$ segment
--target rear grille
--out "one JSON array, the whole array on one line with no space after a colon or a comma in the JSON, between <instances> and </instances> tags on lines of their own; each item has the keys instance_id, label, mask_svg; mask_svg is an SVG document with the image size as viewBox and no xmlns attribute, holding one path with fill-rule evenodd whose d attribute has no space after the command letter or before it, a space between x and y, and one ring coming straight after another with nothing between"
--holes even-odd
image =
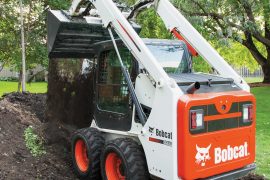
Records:
<instances>
[{"instance_id":1,"label":"rear grille","mask_svg":"<svg viewBox=\"0 0 270 180\"><path fill-rule=\"evenodd\" d=\"M243 120L243 115L242 115L239 117L228 118L213 120L204 122L204 129L194 130L190 131L191 134L198 134L210 132L214 132L222 130L237 128L245 126L248 126L252 124L252 122L248 123L243 123L242 118ZM211 105L198 106L194 106L189 110L196 110L201 109L204 111L204 115L208 117L219 115L221 115L217 110L214 104L209 104ZM246 104L251 104L253 103L249 101L247 102L236 102L232 104L231 108L227 114L243 112L243 105Z\"/></svg>"},{"instance_id":2,"label":"rear grille","mask_svg":"<svg viewBox=\"0 0 270 180\"><path fill-rule=\"evenodd\" d=\"M208 132L212 132L220 130L235 128L237 128L239 123L239 122L238 118L229 118L227 119L217 120L208 122Z\"/></svg>"}]
</instances>

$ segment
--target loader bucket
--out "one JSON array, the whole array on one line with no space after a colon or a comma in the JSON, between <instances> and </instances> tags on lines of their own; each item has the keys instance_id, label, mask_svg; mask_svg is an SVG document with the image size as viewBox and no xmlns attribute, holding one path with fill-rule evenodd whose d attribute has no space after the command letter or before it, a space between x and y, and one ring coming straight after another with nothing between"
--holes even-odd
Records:
<instances>
[{"instance_id":1,"label":"loader bucket","mask_svg":"<svg viewBox=\"0 0 270 180\"><path fill-rule=\"evenodd\" d=\"M93 47L95 43L107 40L111 40L107 29L102 26L102 22L100 18L96 17L70 17L65 11L57 10L49 10L48 13L47 22L48 44L49 58L90 58L95 55L95 51ZM132 25L138 34L141 28L137 24L133 23ZM117 35L114 36L117 38Z\"/></svg>"}]
</instances>

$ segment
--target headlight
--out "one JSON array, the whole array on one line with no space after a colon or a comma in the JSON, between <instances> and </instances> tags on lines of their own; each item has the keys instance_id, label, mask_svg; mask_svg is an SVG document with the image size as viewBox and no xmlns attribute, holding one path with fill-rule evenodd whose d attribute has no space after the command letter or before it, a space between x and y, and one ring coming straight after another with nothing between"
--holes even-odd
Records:
<instances>
[{"instance_id":1,"label":"headlight","mask_svg":"<svg viewBox=\"0 0 270 180\"><path fill-rule=\"evenodd\" d=\"M253 105L251 104L246 104L244 105L243 106L243 122L245 123L253 121Z\"/></svg>"}]
</instances>

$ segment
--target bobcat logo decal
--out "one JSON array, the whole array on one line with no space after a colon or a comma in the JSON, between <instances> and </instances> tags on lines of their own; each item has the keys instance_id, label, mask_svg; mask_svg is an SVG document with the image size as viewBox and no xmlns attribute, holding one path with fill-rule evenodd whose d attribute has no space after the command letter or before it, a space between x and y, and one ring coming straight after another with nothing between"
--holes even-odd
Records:
<instances>
[{"instance_id":1,"label":"bobcat logo decal","mask_svg":"<svg viewBox=\"0 0 270 180\"><path fill-rule=\"evenodd\" d=\"M196 163L201 165L203 168L205 165L205 163L206 161L211 159L210 155L209 154L209 149L211 148L211 144L206 148L201 148L196 144L197 153L195 157L196 160L195 161Z\"/></svg>"},{"instance_id":2,"label":"bobcat logo decal","mask_svg":"<svg viewBox=\"0 0 270 180\"><path fill-rule=\"evenodd\" d=\"M149 132L152 133L153 133L154 129L154 128L149 126Z\"/></svg>"}]
</instances>

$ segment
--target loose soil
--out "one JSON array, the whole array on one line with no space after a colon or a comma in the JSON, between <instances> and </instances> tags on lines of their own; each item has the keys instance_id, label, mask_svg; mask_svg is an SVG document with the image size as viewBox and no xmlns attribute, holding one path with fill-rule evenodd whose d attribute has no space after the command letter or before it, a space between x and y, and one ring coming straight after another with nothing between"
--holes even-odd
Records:
<instances>
[{"instance_id":1,"label":"loose soil","mask_svg":"<svg viewBox=\"0 0 270 180\"><path fill-rule=\"evenodd\" d=\"M46 95L42 94L31 94L27 93L21 94L17 93L13 93L5 96L0 102L0 179L76 179L76 178L72 170L72 166L69 143L70 132L65 128L61 127L61 124L56 123L52 124L45 121L45 111ZM28 126L32 126L37 134L44 140L44 145L46 150L46 154L39 157L33 157L30 152L26 147L24 140L24 131Z\"/></svg>"},{"instance_id":2,"label":"loose soil","mask_svg":"<svg viewBox=\"0 0 270 180\"><path fill-rule=\"evenodd\" d=\"M256 87L270 87L270 83L267 83L258 82L254 83L249 83L249 84L251 88Z\"/></svg>"},{"instance_id":3,"label":"loose soil","mask_svg":"<svg viewBox=\"0 0 270 180\"><path fill-rule=\"evenodd\" d=\"M46 94L12 93L4 96L4 98L0 100L0 180L5 179L77 179L73 172L70 151L70 139L71 133L76 128L56 121L52 122L48 122L45 117L46 105ZM26 148L24 138L24 130L31 125L37 134L43 139L46 152L46 154L39 157L33 157L28 149ZM242 179L252 179L256 180L265 178L252 174L250 174Z\"/></svg>"}]
</instances>

